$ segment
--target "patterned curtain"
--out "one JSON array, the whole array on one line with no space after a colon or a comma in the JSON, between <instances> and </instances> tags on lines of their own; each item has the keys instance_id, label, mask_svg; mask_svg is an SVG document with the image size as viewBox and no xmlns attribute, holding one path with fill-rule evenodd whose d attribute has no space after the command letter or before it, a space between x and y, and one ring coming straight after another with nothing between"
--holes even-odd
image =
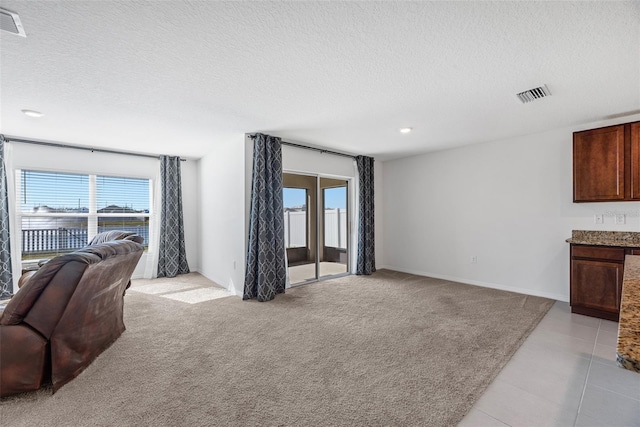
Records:
<instances>
[{"instance_id":1,"label":"patterned curtain","mask_svg":"<svg viewBox=\"0 0 640 427\"><path fill-rule=\"evenodd\" d=\"M359 182L359 213L358 236L358 246L356 272L357 275L369 275L376 271L375 264L375 248L374 199L374 158L363 156L356 156L356 163L358 168Z\"/></svg>"},{"instance_id":2,"label":"patterned curtain","mask_svg":"<svg viewBox=\"0 0 640 427\"><path fill-rule=\"evenodd\" d=\"M5 142L4 136L0 135L0 299L8 298L12 295L13 287L10 243L9 210L7 180L5 166L4 146Z\"/></svg>"},{"instance_id":3,"label":"patterned curtain","mask_svg":"<svg viewBox=\"0 0 640 427\"><path fill-rule=\"evenodd\" d=\"M245 282L243 300L256 298L260 301L268 301L274 298L276 294L285 292L286 270L284 232L282 162L281 142L280 138L256 133L254 140L253 169L249 237Z\"/></svg>"},{"instance_id":4,"label":"patterned curtain","mask_svg":"<svg viewBox=\"0 0 640 427\"><path fill-rule=\"evenodd\" d=\"M157 277L175 277L176 275L189 273L189 268L186 257L184 237L183 214L182 202L180 157L160 156L161 176L161 200L159 248L158 268Z\"/></svg>"}]
</instances>

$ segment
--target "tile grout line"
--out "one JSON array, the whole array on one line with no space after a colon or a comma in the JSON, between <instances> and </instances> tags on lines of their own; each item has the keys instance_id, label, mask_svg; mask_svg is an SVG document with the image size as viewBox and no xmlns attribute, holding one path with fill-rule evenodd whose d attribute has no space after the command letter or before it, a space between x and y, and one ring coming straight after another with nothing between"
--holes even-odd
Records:
<instances>
[{"instance_id":1,"label":"tile grout line","mask_svg":"<svg viewBox=\"0 0 640 427\"><path fill-rule=\"evenodd\" d=\"M586 325L580 325L587 328L596 330L596 334L593 340L592 350L588 357L589 365L585 376L583 389L580 398L580 402L579 406L574 413L574 420L573 427L576 426L578 415L586 387L587 380L591 365L599 331L600 323L598 318L598 326L593 327ZM522 392L530 394L549 404L559 406L556 401L549 399L545 396L542 396L532 392L519 384L512 384L507 382L505 383L521 391ZM546 332L551 332L562 336L586 342L590 341L589 340L571 335L572 334L550 330ZM482 410L477 409L489 416L504 424L511 425L504 421ZM498 377L494 378L494 382L499 382L503 381ZM567 351L560 350L561 352L575 355L574 353ZM541 327L539 323L534 330L534 331ZM586 359L588 358L577 355L578 358ZM518 350L519 352L524 348L521 346ZM570 312L568 316L573 316Z\"/></svg>"},{"instance_id":2,"label":"tile grout line","mask_svg":"<svg viewBox=\"0 0 640 427\"><path fill-rule=\"evenodd\" d=\"M589 359L589 365L587 371L587 373L581 395L579 405L577 410L576 419L574 423L574 427L576 426L580 412L582 407L583 401L589 378L591 368L593 361L593 355L595 351L598 340L598 337L600 333L600 328L603 321L599 320L597 331L592 350L591 355Z\"/></svg>"},{"instance_id":3,"label":"tile grout line","mask_svg":"<svg viewBox=\"0 0 640 427\"><path fill-rule=\"evenodd\" d=\"M640 399L636 399L628 395L612 390L596 385L591 386L594 387L608 393L612 393L620 397L635 401L640 402Z\"/></svg>"},{"instance_id":4,"label":"tile grout line","mask_svg":"<svg viewBox=\"0 0 640 427\"><path fill-rule=\"evenodd\" d=\"M477 410L491 418L508 427L512 427L512 425L501 420L493 416L482 410L476 408L476 410Z\"/></svg>"}]
</instances>

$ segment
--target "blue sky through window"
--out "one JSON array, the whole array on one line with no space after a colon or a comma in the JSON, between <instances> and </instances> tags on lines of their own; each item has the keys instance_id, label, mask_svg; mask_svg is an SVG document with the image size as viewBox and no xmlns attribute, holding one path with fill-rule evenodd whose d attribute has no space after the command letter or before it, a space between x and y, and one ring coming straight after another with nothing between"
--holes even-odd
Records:
<instances>
[{"instance_id":1,"label":"blue sky through window","mask_svg":"<svg viewBox=\"0 0 640 427\"><path fill-rule=\"evenodd\" d=\"M298 207L306 205L306 190L298 188L283 188L283 204L285 208L289 208Z\"/></svg>"},{"instance_id":2,"label":"blue sky through window","mask_svg":"<svg viewBox=\"0 0 640 427\"><path fill-rule=\"evenodd\" d=\"M334 209L338 208L342 209L346 209L346 203L347 199L346 192L347 187L337 187L333 188L328 188L324 189L325 204L325 208L329 208Z\"/></svg>"},{"instance_id":3,"label":"blue sky through window","mask_svg":"<svg viewBox=\"0 0 640 427\"><path fill-rule=\"evenodd\" d=\"M328 188L324 190L325 196L325 204L326 208L330 208L335 209L335 208L346 209L346 187L337 187L335 188ZM298 207L306 204L306 190L298 188L285 188L283 190L283 200L285 208Z\"/></svg>"}]
</instances>

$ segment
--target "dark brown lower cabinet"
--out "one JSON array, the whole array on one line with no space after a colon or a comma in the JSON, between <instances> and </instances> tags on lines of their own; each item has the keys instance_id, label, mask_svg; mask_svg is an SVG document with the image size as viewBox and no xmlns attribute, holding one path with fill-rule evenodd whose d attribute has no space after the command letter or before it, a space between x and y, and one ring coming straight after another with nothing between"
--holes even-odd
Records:
<instances>
[{"instance_id":1,"label":"dark brown lower cabinet","mask_svg":"<svg viewBox=\"0 0 640 427\"><path fill-rule=\"evenodd\" d=\"M626 254L639 254L639 249L616 247L576 245L571 244L570 298L571 312L616 321L618 321L624 269L624 259Z\"/></svg>"}]
</instances>

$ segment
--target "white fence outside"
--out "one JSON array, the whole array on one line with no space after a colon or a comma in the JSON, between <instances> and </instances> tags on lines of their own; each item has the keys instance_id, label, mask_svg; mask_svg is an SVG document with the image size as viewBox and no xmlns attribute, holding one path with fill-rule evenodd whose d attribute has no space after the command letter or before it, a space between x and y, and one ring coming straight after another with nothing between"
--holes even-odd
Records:
<instances>
[{"instance_id":1,"label":"white fence outside","mask_svg":"<svg viewBox=\"0 0 640 427\"><path fill-rule=\"evenodd\" d=\"M324 231L325 237L324 246L346 249L347 245L347 214L346 209L326 209L324 213ZM307 221L307 211L284 211L285 235L286 248L307 247L306 237Z\"/></svg>"},{"instance_id":2,"label":"white fence outside","mask_svg":"<svg viewBox=\"0 0 640 427\"><path fill-rule=\"evenodd\" d=\"M324 233L325 237L324 246L346 249L347 245L347 222L346 209L326 209L324 213Z\"/></svg>"},{"instance_id":3,"label":"white fence outside","mask_svg":"<svg viewBox=\"0 0 640 427\"><path fill-rule=\"evenodd\" d=\"M306 247L307 211L284 211L285 237L285 243L287 248Z\"/></svg>"}]
</instances>

